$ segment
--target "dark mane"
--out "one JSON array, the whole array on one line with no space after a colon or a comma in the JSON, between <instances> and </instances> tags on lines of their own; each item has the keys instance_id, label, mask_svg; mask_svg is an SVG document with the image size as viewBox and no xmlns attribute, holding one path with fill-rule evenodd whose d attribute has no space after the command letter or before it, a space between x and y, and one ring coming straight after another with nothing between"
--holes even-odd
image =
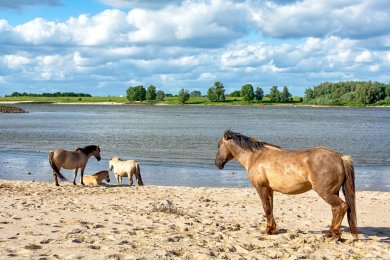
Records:
<instances>
[{"instance_id":1,"label":"dark mane","mask_svg":"<svg viewBox=\"0 0 390 260\"><path fill-rule=\"evenodd\" d=\"M103 171L98 172L92 175L92 176L96 176L104 172L107 172L103 170Z\"/></svg>"},{"instance_id":2,"label":"dark mane","mask_svg":"<svg viewBox=\"0 0 390 260\"><path fill-rule=\"evenodd\" d=\"M265 147L266 146L271 146L277 148L281 148L278 146L257 140L253 137L249 137L236 132L230 131L232 130L228 130L224 133L225 138L232 139L234 142L236 144L245 150L249 150L252 151L255 149L261 149Z\"/></svg>"},{"instance_id":3,"label":"dark mane","mask_svg":"<svg viewBox=\"0 0 390 260\"><path fill-rule=\"evenodd\" d=\"M89 155L96 150L97 150L97 147L99 146L93 145L88 145L90 146L86 146L82 148L77 148L76 151L82 151L84 154L88 156Z\"/></svg>"}]
</instances>

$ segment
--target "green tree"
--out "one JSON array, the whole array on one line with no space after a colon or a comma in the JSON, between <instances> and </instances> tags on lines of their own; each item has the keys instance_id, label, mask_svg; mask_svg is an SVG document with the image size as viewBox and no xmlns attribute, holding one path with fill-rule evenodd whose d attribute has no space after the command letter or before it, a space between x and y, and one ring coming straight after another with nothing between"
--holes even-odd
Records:
<instances>
[{"instance_id":1,"label":"green tree","mask_svg":"<svg viewBox=\"0 0 390 260\"><path fill-rule=\"evenodd\" d=\"M253 86L250 84L246 84L242 86L240 93L240 95L243 99L243 100L248 102L253 100L254 98L254 93Z\"/></svg>"},{"instance_id":2,"label":"green tree","mask_svg":"<svg viewBox=\"0 0 390 260\"><path fill-rule=\"evenodd\" d=\"M152 85L150 85L146 91L146 97L145 95L146 100L150 101L155 100L156 100L156 88Z\"/></svg>"},{"instance_id":3,"label":"green tree","mask_svg":"<svg viewBox=\"0 0 390 260\"><path fill-rule=\"evenodd\" d=\"M225 96L224 92L225 92L223 84L220 82L215 82L213 87L208 89L207 95L209 100L213 102L218 102L218 101L222 102L225 101Z\"/></svg>"},{"instance_id":4,"label":"green tree","mask_svg":"<svg viewBox=\"0 0 390 260\"><path fill-rule=\"evenodd\" d=\"M232 97L240 97L240 91L238 90L236 90L230 93L231 98Z\"/></svg>"},{"instance_id":5,"label":"green tree","mask_svg":"<svg viewBox=\"0 0 390 260\"><path fill-rule=\"evenodd\" d=\"M291 98L292 96L288 90L289 89L285 86L284 85L282 92L280 94L280 102L291 102Z\"/></svg>"},{"instance_id":6,"label":"green tree","mask_svg":"<svg viewBox=\"0 0 390 260\"><path fill-rule=\"evenodd\" d=\"M372 104L381 100L385 98L385 88L380 86L366 84L358 85L356 89L356 94L358 101L364 104Z\"/></svg>"},{"instance_id":7,"label":"green tree","mask_svg":"<svg viewBox=\"0 0 390 260\"><path fill-rule=\"evenodd\" d=\"M264 96L264 92L262 88L258 87L257 87L255 92L254 94L255 98L257 101L261 101L262 100Z\"/></svg>"},{"instance_id":8,"label":"green tree","mask_svg":"<svg viewBox=\"0 0 390 260\"><path fill-rule=\"evenodd\" d=\"M305 99L312 99L316 96L314 96L314 92L313 89L309 88L308 87L305 91Z\"/></svg>"},{"instance_id":9,"label":"green tree","mask_svg":"<svg viewBox=\"0 0 390 260\"><path fill-rule=\"evenodd\" d=\"M156 100L159 101L163 101L165 97L165 93L163 91L159 90L156 92Z\"/></svg>"},{"instance_id":10,"label":"green tree","mask_svg":"<svg viewBox=\"0 0 390 260\"><path fill-rule=\"evenodd\" d=\"M145 100L146 92L145 88L141 85L134 87L129 87L127 90L127 99L130 101L143 101Z\"/></svg>"},{"instance_id":11,"label":"green tree","mask_svg":"<svg viewBox=\"0 0 390 260\"><path fill-rule=\"evenodd\" d=\"M189 90L181 89L178 94L178 99L181 104L183 104L187 101L189 100L190 96L189 92L187 91Z\"/></svg>"},{"instance_id":12,"label":"green tree","mask_svg":"<svg viewBox=\"0 0 390 260\"><path fill-rule=\"evenodd\" d=\"M280 93L277 86L273 86L270 91L269 96L270 101L273 102L280 102Z\"/></svg>"},{"instance_id":13,"label":"green tree","mask_svg":"<svg viewBox=\"0 0 390 260\"><path fill-rule=\"evenodd\" d=\"M201 91L192 91L190 94L191 97L201 97Z\"/></svg>"}]
</instances>

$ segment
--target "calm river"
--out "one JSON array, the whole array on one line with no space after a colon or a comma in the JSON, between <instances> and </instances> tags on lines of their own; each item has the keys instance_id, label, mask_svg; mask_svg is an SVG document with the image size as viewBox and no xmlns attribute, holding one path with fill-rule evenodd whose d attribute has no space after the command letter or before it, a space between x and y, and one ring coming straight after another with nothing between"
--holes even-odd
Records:
<instances>
[{"instance_id":1,"label":"calm river","mask_svg":"<svg viewBox=\"0 0 390 260\"><path fill-rule=\"evenodd\" d=\"M100 145L102 158L99 163L93 158L89 159L86 175L108 168L108 157L118 156L124 159L137 159L140 163L144 184L207 187L251 187L245 172L237 163L228 163L223 171L219 170L214 166L217 143L225 130L230 129L280 146L285 149L299 149L316 146L326 146L353 157L356 171L356 185L358 190L369 190L390 191L390 108L336 108L286 107L266 107L262 109L258 107L230 106L147 106L90 105L23 104L18 106L30 112L25 114L0 114L0 179L25 180L53 180L47 157L49 150L58 146L70 150L92 144ZM62 170L65 176L71 179L72 171Z\"/></svg>"}]
</instances>

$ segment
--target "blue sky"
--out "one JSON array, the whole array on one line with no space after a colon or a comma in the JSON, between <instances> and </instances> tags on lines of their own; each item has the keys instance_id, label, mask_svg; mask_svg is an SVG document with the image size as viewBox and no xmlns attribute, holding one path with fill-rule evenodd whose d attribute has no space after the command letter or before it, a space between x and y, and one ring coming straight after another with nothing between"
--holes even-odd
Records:
<instances>
[{"instance_id":1,"label":"blue sky","mask_svg":"<svg viewBox=\"0 0 390 260\"><path fill-rule=\"evenodd\" d=\"M350 80L369 80L390 83L390 6L387 0L303 0L299 1L229 0L168 0L164 1L112 0L1 0L0 5L0 95L7 95L15 91L37 93L62 91L82 92L97 95L125 95L126 88L140 84L146 87L152 84L167 93L177 94L180 89L199 90L205 95L215 81L222 81L227 93L241 89L242 85L249 83L256 87L262 87L267 94L272 85L287 86L292 94L302 96L306 88L327 81L334 82Z\"/></svg>"}]
</instances>

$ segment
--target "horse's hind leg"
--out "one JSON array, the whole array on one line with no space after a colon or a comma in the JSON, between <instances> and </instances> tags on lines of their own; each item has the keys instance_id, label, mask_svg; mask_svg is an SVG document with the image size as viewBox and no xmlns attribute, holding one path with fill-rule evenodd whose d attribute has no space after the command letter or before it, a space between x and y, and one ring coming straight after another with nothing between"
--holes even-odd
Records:
<instances>
[{"instance_id":1,"label":"horse's hind leg","mask_svg":"<svg viewBox=\"0 0 390 260\"><path fill-rule=\"evenodd\" d=\"M325 236L334 238L339 239L341 238L341 234L340 229L343 218L348 208L348 205L342 200L340 198L337 194L333 194L319 193L317 192L327 203L331 205L332 209L332 214L333 216L331 225L328 232L327 232Z\"/></svg>"},{"instance_id":2,"label":"horse's hind leg","mask_svg":"<svg viewBox=\"0 0 390 260\"><path fill-rule=\"evenodd\" d=\"M81 185L85 185L83 181L84 173L85 168L81 168L81 174L80 181Z\"/></svg>"},{"instance_id":3,"label":"horse's hind leg","mask_svg":"<svg viewBox=\"0 0 390 260\"><path fill-rule=\"evenodd\" d=\"M129 177L129 182L130 184L128 185L132 186L133 184L133 177L134 173L131 171L128 177Z\"/></svg>"},{"instance_id":4,"label":"horse's hind leg","mask_svg":"<svg viewBox=\"0 0 390 260\"><path fill-rule=\"evenodd\" d=\"M78 169L77 167L74 172L74 175L73 184L76 185L76 180Z\"/></svg>"}]
</instances>

